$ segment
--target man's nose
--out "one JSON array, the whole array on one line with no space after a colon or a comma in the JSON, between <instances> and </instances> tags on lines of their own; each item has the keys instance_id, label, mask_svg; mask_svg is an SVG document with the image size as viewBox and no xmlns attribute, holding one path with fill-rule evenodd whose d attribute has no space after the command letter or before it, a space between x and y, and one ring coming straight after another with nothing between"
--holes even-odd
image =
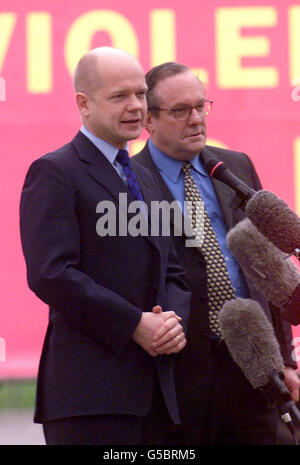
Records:
<instances>
[{"instance_id":1,"label":"man's nose","mask_svg":"<svg viewBox=\"0 0 300 465\"><path fill-rule=\"evenodd\" d=\"M144 101L136 95L134 94L130 96L127 106L127 109L130 111L138 110L143 108L143 105Z\"/></svg>"},{"instance_id":2,"label":"man's nose","mask_svg":"<svg viewBox=\"0 0 300 465\"><path fill-rule=\"evenodd\" d=\"M205 117L204 112L200 112L195 109L197 108L192 108L191 113L188 120L189 125L192 125L202 123L204 120L205 122Z\"/></svg>"}]
</instances>

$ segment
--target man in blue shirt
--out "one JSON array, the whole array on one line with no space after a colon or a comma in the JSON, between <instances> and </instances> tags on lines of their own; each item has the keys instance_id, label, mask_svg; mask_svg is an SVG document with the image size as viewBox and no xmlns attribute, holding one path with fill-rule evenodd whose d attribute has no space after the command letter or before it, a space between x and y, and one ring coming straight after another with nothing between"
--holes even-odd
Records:
<instances>
[{"instance_id":1,"label":"man in blue shirt","mask_svg":"<svg viewBox=\"0 0 300 465\"><path fill-rule=\"evenodd\" d=\"M296 401L300 384L294 371L295 365L291 357L291 333L289 325L282 322L278 312L273 312L269 305L253 286L247 281L226 245L226 235L229 229L244 217L242 211L233 209L229 206L234 194L231 189L217 181L212 181L204 168L204 162L211 157L219 159L255 190L261 189L261 185L252 162L245 154L206 146L206 119L213 103L206 98L203 85L188 67L175 63L165 63L150 70L146 75L148 111L146 125L150 138L146 146L134 159L151 170L160 184L165 199L171 202L176 198L184 212L185 188L185 175L181 168L188 162L190 173L203 200L212 226L223 255L235 297L251 298L260 302L270 320L275 322L275 329L286 365L286 382ZM223 341L215 336L209 326L208 282L207 263L200 247L187 247L185 233L180 236L173 232L173 238L179 258L187 274L187 281L192 293L191 311L186 348L179 354L176 372L177 389L182 425L176 427L171 441L186 444L277 444L278 413L273 409L268 409L265 400L259 392L255 392L241 371L233 361Z\"/></svg>"}]
</instances>

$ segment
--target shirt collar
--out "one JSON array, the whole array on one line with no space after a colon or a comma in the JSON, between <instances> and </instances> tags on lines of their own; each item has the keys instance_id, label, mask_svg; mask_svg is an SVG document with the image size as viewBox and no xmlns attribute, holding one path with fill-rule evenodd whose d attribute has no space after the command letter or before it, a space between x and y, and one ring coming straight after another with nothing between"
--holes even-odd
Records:
<instances>
[{"instance_id":1,"label":"shirt collar","mask_svg":"<svg viewBox=\"0 0 300 465\"><path fill-rule=\"evenodd\" d=\"M148 147L153 160L158 169L164 173L172 182L177 183L178 179L181 172L183 162L172 158L167 155L155 146L153 142L149 139ZM195 170L200 174L204 176L209 176L204 168L201 160L198 154L190 162Z\"/></svg>"},{"instance_id":2,"label":"shirt collar","mask_svg":"<svg viewBox=\"0 0 300 465\"><path fill-rule=\"evenodd\" d=\"M96 136L83 125L82 125L80 129L81 132L99 149L108 160L111 164L114 164L116 158L119 151L119 148L116 147L102 139L101 139ZM128 143L124 149L128 150Z\"/></svg>"}]
</instances>

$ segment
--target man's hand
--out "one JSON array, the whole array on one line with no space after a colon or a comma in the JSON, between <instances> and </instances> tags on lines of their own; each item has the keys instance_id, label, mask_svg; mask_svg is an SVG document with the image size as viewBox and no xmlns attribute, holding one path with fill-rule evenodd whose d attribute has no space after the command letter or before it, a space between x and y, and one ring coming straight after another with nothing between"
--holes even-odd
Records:
<instances>
[{"instance_id":1,"label":"man's hand","mask_svg":"<svg viewBox=\"0 0 300 465\"><path fill-rule=\"evenodd\" d=\"M161 306L155 306L152 311L156 313L160 313L165 322L153 336L153 348L157 354L167 354L176 353L183 349L186 344L186 340L183 328L180 324L181 318L175 312L171 311L162 312Z\"/></svg>"},{"instance_id":2,"label":"man's hand","mask_svg":"<svg viewBox=\"0 0 300 465\"><path fill-rule=\"evenodd\" d=\"M164 323L164 320L159 312L143 312L140 321L135 330L133 334L133 338L135 342L141 346L150 355L154 357L158 355L154 349L153 344L153 337L156 333L161 327Z\"/></svg>"},{"instance_id":3,"label":"man's hand","mask_svg":"<svg viewBox=\"0 0 300 465\"><path fill-rule=\"evenodd\" d=\"M284 371L284 375L285 377L284 381L287 387L294 402L298 402L299 400L299 395L300 381L296 371L292 368L290 367L286 367Z\"/></svg>"},{"instance_id":4,"label":"man's hand","mask_svg":"<svg viewBox=\"0 0 300 465\"><path fill-rule=\"evenodd\" d=\"M148 354L154 357L160 354L169 354L179 352L186 345L186 341L183 329L179 322L181 319L174 311L162 312L161 306L154 306L152 312L143 312L141 319L133 335L133 339L148 352Z\"/></svg>"}]
</instances>

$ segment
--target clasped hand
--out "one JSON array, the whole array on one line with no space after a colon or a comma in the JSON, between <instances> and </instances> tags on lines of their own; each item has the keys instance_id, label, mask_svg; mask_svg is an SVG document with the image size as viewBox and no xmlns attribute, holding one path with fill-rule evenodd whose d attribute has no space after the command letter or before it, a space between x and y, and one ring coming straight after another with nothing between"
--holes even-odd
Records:
<instances>
[{"instance_id":1,"label":"clasped hand","mask_svg":"<svg viewBox=\"0 0 300 465\"><path fill-rule=\"evenodd\" d=\"M160 354L169 354L176 353L183 349L186 344L186 340L182 325L180 324L181 318L173 311L169 311L163 312L160 306L153 307L152 312L143 312L141 319L133 335L133 339L150 355L154 357Z\"/></svg>"}]
</instances>

